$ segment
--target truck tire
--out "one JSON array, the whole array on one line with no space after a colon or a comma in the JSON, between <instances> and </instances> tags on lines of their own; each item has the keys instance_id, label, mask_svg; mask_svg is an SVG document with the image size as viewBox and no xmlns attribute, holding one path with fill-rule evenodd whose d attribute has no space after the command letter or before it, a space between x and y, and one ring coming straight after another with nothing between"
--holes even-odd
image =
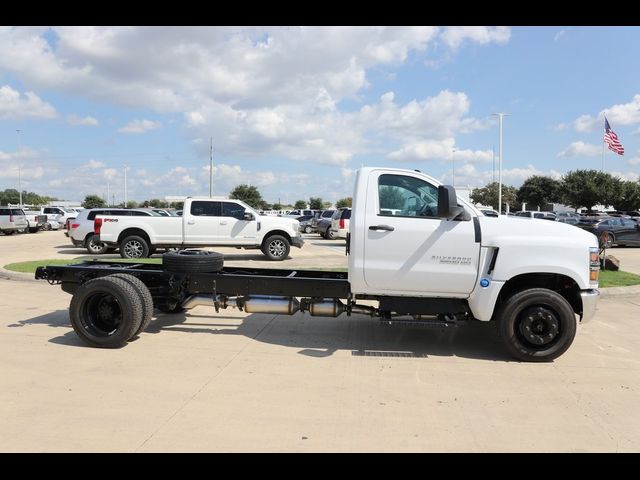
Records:
<instances>
[{"instance_id":1,"label":"truck tire","mask_svg":"<svg viewBox=\"0 0 640 480\"><path fill-rule=\"evenodd\" d=\"M532 288L517 293L507 300L500 306L497 314L498 330L503 342L507 349L513 356L522 361L539 362L551 361L564 353L573 342L576 332L576 318L572 307L566 299L556 292L545 288Z\"/></svg>"},{"instance_id":2,"label":"truck tire","mask_svg":"<svg viewBox=\"0 0 640 480\"><path fill-rule=\"evenodd\" d=\"M262 248L263 254L273 261L281 261L288 257L290 250L290 245L288 239L280 235L271 235L264 240Z\"/></svg>"},{"instance_id":3,"label":"truck tire","mask_svg":"<svg viewBox=\"0 0 640 480\"><path fill-rule=\"evenodd\" d=\"M335 233L333 232L328 228L323 236L325 239L330 240L334 240L335 238Z\"/></svg>"},{"instance_id":4,"label":"truck tire","mask_svg":"<svg viewBox=\"0 0 640 480\"><path fill-rule=\"evenodd\" d=\"M167 252L162 255L162 262L164 269L170 272L181 273L212 272L217 272L223 269L224 259L222 253L199 250L182 250L180 251L171 251Z\"/></svg>"},{"instance_id":5,"label":"truck tire","mask_svg":"<svg viewBox=\"0 0 640 480\"><path fill-rule=\"evenodd\" d=\"M142 321L142 306L140 296L135 288L128 282L120 278L114 278L107 276L90 280L79 286L72 298L69 309L70 320L76 334L85 342L92 346L102 348L121 348L136 334Z\"/></svg>"},{"instance_id":6,"label":"truck tire","mask_svg":"<svg viewBox=\"0 0 640 480\"><path fill-rule=\"evenodd\" d=\"M95 235L92 234L87 237L85 244L86 248L89 254L102 254L107 252L108 249L105 243L95 241Z\"/></svg>"},{"instance_id":7,"label":"truck tire","mask_svg":"<svg viewBox=\"0 0 640 480\"><path fill-rule=\"evenodd\" d=\"M37 228L39 227L29 227L28 229L29 233L37 233L39 229Z\"/></svg>"},{"instance_id":8,"label":"truck tire","mask_svg":"<svg viewBox=\"0 0 640 480\"><path fill-rule=\"evenodd\" d=\"M4 234L8 236L11 235L12 235L16 232L13 230L7 230L3 231Z\"/></svg>"},{"instance_id":9,"label":"truck tire","mask_svg":"<svg viewBox=\"0 0 640 480\"><path fill-rule=\"evenodd\" d=\"M125 238L120 244L120 254L122 258L147 258L149 255L149 246L146 240L139 236L132 235Z\"/></svg>"},{"instance_id":10,"label":"truck tire","mask_svg":"<svg viewBox=\"0 0 640 480\"><path fill-rule=\"evenodd\" d=\"M605 231L600 236L599 240L600 248L611 248L613 245L615 241L615 237L613 233Z\"/></svg>"},{"instance_id":11,"label":"truck tire","mask_svg":"<svg viewBox=\"0 0 640 480\"><path fill-rule=\"evenodd\" d=\"M141 280L134 276L129 274L113 274L108 277L115 278L119 278L131 284L137 291L141 302L142 310L142 320L140 325L134 336L135 337L144 331L151 322L154 308L153 299L149 290L145 284Z\"/></svg>"}]
</instances>

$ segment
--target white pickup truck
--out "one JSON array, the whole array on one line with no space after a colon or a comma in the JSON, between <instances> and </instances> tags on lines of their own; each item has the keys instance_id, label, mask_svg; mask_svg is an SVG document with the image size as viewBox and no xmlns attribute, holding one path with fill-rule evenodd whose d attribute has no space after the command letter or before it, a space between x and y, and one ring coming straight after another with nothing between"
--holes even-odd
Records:
<instances>
[{"instance_id":1,"label":"white pickup truck","mask_svg":"<svg viewBox=\"0 0 640 480\"><path fill-rule=\"evenodd\" d=\"M208 246L233 246L248 249L260 249L269 259L278 261L287 258L291 246L302 247L303 240L299 231L299 222L294 219L261 215L243 201L223 198L196 198L190 197L185 200L182 217L117 216L99 215L94 221L94 234L99 237L95 240L119 249L122 258L138 258L147 257L154 252L156 248L184 248Z\"/></svg>"},{"instance_id":2,"label":"white pickup truck","mask_svg":"<svg viewBox=\"0 0 640 480\"><path fill-rule=\"evenodd\" d=\"M507 350L517 359L527 361L550 361L564 353L573 342L579 321L587 322L594 316L598 299L599 251L596 236L570 225L544 220L485 216L471 204L456 196L455 190L418 171L383 168L360 168L356 177L350 231L347 239L348 273L338 272L224 267L221 253L189 250L164 253L162 266L91 263L37 268L36 278L60 283L64 291L73 294L69 317L76 333L92 347L122 347L149 324L154 306L167 313L176 313L202 304L219 310L234 306L249 313L292 314L306 312L313 316L336 317L345 313L371 315L385 323L454 324L470 321L495 322ZM195 217L196 224L204 217L185 215L185 225ZM169 218L146 219L158 225ZM122 232L121 228L109 238L114 241ZM193 213L193 200L184 211ZM102 227L112 228L107 216ZM245 220L243 225L261 220Z\"/></svg>"}]
</instances>

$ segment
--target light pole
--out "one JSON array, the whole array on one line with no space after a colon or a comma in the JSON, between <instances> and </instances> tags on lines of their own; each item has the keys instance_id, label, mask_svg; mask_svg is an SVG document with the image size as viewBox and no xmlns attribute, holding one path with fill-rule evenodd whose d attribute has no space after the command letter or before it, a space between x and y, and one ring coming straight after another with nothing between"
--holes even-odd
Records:
<instances>
[{"instance_id":1,"label":"light pole","mask_svg":"<svg viewBox=\"0 0 640 480\"><path fill-rule=\"evenodd\" d=\"M18 167L19 197L19 206L22 207L22 198L21 177L21 167L18 158ZM20 142L20 134L21 130L20 129L16 129L18 142L16 155L19 156Z\"/></svg>"},{"instance_id":2,"label":"light pole","mask_svg":"<svg viewBox=\"0 0 640 480\"><path fill-rule=\"evenodd\" d=\"M124 208L127 208L127 170L128 166L126 165L124 165Z\"/></svg>"},{"instance_id":3,"label":"light pole","mask_svg":"<svg viewBox=\"0 0 640 480\"><path fill-rule=\"evenodd\" d=\"M454 146L452 149L451 159L452 157L452 186L455 187L455 165L454 156L456 149Z\"/></svg>"},{"instance_id":4,"label":"light pole","mask_svg":"<svg viewBox=\"0 0 640 480\"><path fill-rule=\"evenodd\" d=\"M213 196L213 142L212 137L211 135L210 144L210 180L209 197L212 198Z\"/></svg>"},{"instance_id":5,"label":"light pole","mask_svg":"<svg viewBox=\"0 0 640 480\"><path fill-rule=\"evenodd\" d=\"M498 207L498 211L499 215L502 215L501 207L502 195L502 174L503 152L503 117L510 115L506 113L501 112L491 114L494 115L499 116L499 190Z\"/></svg>"}]
</instances>

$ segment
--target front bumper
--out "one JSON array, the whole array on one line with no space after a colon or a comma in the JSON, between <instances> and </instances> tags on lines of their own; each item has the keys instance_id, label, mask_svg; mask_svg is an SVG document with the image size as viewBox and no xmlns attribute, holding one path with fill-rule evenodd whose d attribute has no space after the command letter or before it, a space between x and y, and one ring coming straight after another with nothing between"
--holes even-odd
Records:
<instances>
[{"instance_id":1,"label":"front bumper","mask_svg":"<svg viewBox=\"0 0 640 480\"><path fill-rule=\"evenodd\" d=\"M582 310L581 323L585 323L590 321L594 317L600 293L597 289L581 290L580 294L582 301Z\"/></svg>"},{"instance_id":2,"label":"front bumper","mask_svg":"<svg viewBox=\"0 0 640 480\"><path fill-rule=\"evenodd\" d=\"M303 246L304 242L303 238L301 237L293 237L291 240L291 244L296 247L300 248Z\"/></svg>"}]
</instances>

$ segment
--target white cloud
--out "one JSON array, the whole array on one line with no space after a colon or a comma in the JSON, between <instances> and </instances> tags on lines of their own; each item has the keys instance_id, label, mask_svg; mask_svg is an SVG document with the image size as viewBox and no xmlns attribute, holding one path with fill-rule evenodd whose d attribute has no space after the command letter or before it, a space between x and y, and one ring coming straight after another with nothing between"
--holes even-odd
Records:
<instances>
[{"instance_id":1,"label":"white cloud","mask_svg":"<svg viewBox=\"0 0 640 480\"><path fill-rule=\"evenodd\" d=\"M552 127L554 131L559 132L563 131L567 129L569 125L566 123L560 123L556 125L555 125Z\"/></svg>"},{"instance_id":2,"label":"white cloud","mask_svg":"<svg viewBox=\"0 0 640 480\"><path fill-rule=\"evenodd\" d=\"M156 121L146 120L132 120L126 125L117 130L122 133L133 134L141 134L151 130L156 129L161 127L161 123Z\"/></svg>"},{"instance_id":3,"label":"white cloud","mask_svg":"<svg viewBox=\"0 0 640 480\"><path fill-rule=\"evenodd\" d=\"M604 117L606 116L613 130L616 131L616 126L621 125L626 126L640 123L640 94L636 94L629 103L621 104L616 104L600 111L595 117L587 114L579 116L574 122L575 129L580 132L591 131L597 128L601 128L604 133Z\"/></svg>"},{"instance_id":4,"label":"white cloud","mask_svg":"<svg viewBox=\"0 0 640 480\"><path fill-rule=\"evenodd\" d=\"M464 41L469 41L481 44L493 43L504 44L508 42L510 38L510 28L500 26L496 27L474 26L458 26L456 27L446 27L444 33L440 36L448 46L453 49L457 49Z\"/></svg>"},{"instance_id":5,"label":"white cloud","mask_svg":"<svg viewBox=\"0 0 640 480\"><path fill-rule=\"evenodd\" d=\"M587 156L595 156L600 155L602 151L602 147L594 144L589 144L581 141L577 141L572 143L566 148L557 155L560 158L564 157Z\"/></svg>"},{"instance_id":6,"label":"white cloud","mask_svg":"<svg viewBox=\"0 0 640 480\"><path fill-rule=\"evenodd\" d=\"M636 156L627 160L627 164L633 166L640 165L640 155L636 155Z\"/></svg>"},{"instance_id":7,"label":"white cloud","mask_svg":"<svg viewBox=\"0 0 640 480\"><path fill-rule=\"evenodd\" d=\"M73 114L69 114L71 115L67 115L67 124L74 126L99 126L99 122L96 118L89 116L83 117Z\"/></svg>"},{"instance_id":8,"label":"white cloud","mask_svg":"<svg viewBox=\"0 0 640 480\"><path fill-rule=\"evenodd\" d=\"M97 169L105 167L105 166L104 162L98 161L91 159L85 166L90 169Z\"/></svg>"},{"instance_id":9,"label":"white cloud","mask_svg":"<svg viewBox=\"0 0 640 480\"><path fill-rule=\"evenodd\" d=\"M566 31L564 30L560 30L554 35L553 40L555 42L556 42L566 34Z\"/></svg>"},{"instance_id":10,"label":"white cloud","mask_svg":"<svg viewBox=\"0 0 640 480\"><path fill-rule=\"evenodd\" d=\"M640 178L637 172L620 172L614 171L612 172L608 172L612 175L626 181L632 181L637 182Z\"/></svg>"},{"instance_id":11,"label":"white cloud","mask_svg":"<svg viewBox=\"0 0 640 480\"><path fill-rule=\"evenodd\" d=\"M40 155L38 152L28 147L22 147L15 152L6 152L0 151L0 162L10 162L24 160L28 160L36 158Z\"/></svg>"},{"instance_id":12,"label":"white cloud","mask_svg":"<svg viewBox=\"0 0 640 480\"><path fill-rule=\"evenodd\" d=\"M47 119L57 118L57 114L54 107L41 99L32 91L28 91L21 95L20 92L7 85L0 87L0 119L17 119L24 118Z\"/></svg>"}]
</instances>

